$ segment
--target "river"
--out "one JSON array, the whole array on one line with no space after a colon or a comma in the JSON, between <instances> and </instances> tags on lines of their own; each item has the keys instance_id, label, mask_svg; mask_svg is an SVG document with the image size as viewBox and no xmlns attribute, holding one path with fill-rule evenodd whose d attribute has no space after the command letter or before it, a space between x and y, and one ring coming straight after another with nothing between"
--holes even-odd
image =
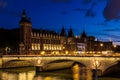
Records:
<instances>
[{"instance_id":1,"label":"river","mask_svg":"<svg viewBox=\"0 0 120 80\"><path fill-rule=\"evenodd\" d=\"M35 70L35 68L25 67L27 68L21 68L7 69L0 70L0 80L91 80L93 79L90 79L92 76L90 73L88 77L86 70L85 72L85 67L83 72L81 68L82 73L81 71L80 73L80 67L79 69L78 65L75 66L71 69L65 69L54 71L40 72ZM89 79L88 78L89 76Z\"/></svg>"},{"instance_id":2,"label":"river","mask_svg":"<svg viewBox=\"0 0 120 80\"><path fill-rule=\"evenodd\" d=\"M32 67L17 68L11 69L6 69L0 70L0 80L93 80L92 78L92 74L88 71L90 70L86 71L85 68L81 73L80 70L77 66L78 65L74 66L74 68L70 69L65 69L57 71L41 72L37 72L34 67L30 68ZM110 79L112 78L108 78L104 79L98 79L101 80L112 80ZM113 80L118 80L120 79L111 79Z\"/></svg>"}]
</instances>

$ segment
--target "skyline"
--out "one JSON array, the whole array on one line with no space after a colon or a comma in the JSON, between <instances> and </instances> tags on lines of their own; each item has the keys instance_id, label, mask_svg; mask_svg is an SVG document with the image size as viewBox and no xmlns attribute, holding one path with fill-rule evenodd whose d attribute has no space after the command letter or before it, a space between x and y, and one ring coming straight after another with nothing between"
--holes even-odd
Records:
<instances>
[{"instance_id":1,"label":"skyline","mask_svg":"<svg viewBox=\"0 0 120 80\"><path fill-rule=\"evenodd\" d=\"M19 22L21 18L21 14L24 8L26 11L27 17L30 17L33 25L32 27L35 28L40 29L40 28L44 29L53 30L57 32L60 32L63 25L67 32L69 28L72 28L75 35L80 35L84 29L88 35L94 36L100 40L104 40L103 39L108 41L111 39L114 41L120 41L120 35L119 37L120 31L120 27L119 29L120 23L119 17L120 5L119 7L120 0L78 0L36 0L37 1L29 0L24 0L26 1L20 0L11 0L13 1L5 0L0 0L0 27L7 28L7 29L18 28L19 26ZM112 5L112 9L111 7Z\"/></svg>"}]
</instances>

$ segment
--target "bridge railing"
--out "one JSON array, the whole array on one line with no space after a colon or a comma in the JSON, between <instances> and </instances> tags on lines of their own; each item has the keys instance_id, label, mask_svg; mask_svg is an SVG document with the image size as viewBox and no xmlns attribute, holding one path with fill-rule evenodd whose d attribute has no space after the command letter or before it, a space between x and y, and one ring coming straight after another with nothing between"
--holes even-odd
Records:
<instances>
[{"instance_id":1,"label":"bridge railing","mask_svg":"<svg viewBox=\"0 0 120 80\"><path fill-rule=\"evenodd\" d=\"M7 56L5 57L10 56L8 57L12 56L10 57L19 56L26 56L24 57L31 56L36 56L45 57L49 56L56 57L63 57L61 56L70 57L100 57L98 56L103 57L120 57L120 53L115 53L117 54L48 54L40 55L42 54L32 55L34 54L28 55L0 55L3 56Z\"/></svg>"}]
</instances>

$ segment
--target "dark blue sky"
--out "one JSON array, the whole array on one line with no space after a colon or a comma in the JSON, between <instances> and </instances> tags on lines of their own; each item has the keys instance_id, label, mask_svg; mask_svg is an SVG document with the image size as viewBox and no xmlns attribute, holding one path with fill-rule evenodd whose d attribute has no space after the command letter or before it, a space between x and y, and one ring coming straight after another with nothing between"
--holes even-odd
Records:
<instances>
[{"instance_id":1,"label":"dark blue sky","mask_svg":"<svg viewBox=\"0 0 120 80\"><path fill-rule=\"evenodd\" d=\"M119 21L120 15L120 4L119 6L120 0L0 0L0 27L6 28L10 28L8 29L19 27L19 21L21 18L21 14L23 9L25 9L27 13L27 17L31 17L32 25L33 23L33 28L54 30L58 32L60 32L63 24L67 32L69 28L72 28L75 35L80 35L84 28L88 35L92 35L99 39L100 40L107 40L107 41L111 39L115 41L120 41L120 19Z\"/></svg>"}]
</instances>

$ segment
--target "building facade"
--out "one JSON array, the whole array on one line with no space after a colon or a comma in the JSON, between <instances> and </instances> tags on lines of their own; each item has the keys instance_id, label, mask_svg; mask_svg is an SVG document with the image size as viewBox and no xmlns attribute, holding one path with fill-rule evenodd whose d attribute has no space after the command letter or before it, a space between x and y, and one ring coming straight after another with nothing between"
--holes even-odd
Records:
<instances>
[{"instance_id":1,"label":"building facade","mask_svg":"<svg viewBox=\"0 0 120 80\"><path fill-rule=\"evenodd\" d=\"M29 18L26 17L26 13L27 12L23 11L21 20L20 21L20 39L19 50L19 54L42 54L40 55L49 54L74 54L86 52L90 53L88 52L93 51L105 51L110 49L111 51L112 46L112 42L105 42L95 41L95 38L91 36L87 36L84 30L82 34L80 35L82 36L75 37L73 32L71 28L70 29L68 32L68 34L66 34L64 27L62 27L61 32L60 34L55 32L55 31L46 30L40 29L32 29L32 23ZM99 46L100 45L102 46ZM102 48L99 48L100 47Z\"/></svg>"}]
</instances>

